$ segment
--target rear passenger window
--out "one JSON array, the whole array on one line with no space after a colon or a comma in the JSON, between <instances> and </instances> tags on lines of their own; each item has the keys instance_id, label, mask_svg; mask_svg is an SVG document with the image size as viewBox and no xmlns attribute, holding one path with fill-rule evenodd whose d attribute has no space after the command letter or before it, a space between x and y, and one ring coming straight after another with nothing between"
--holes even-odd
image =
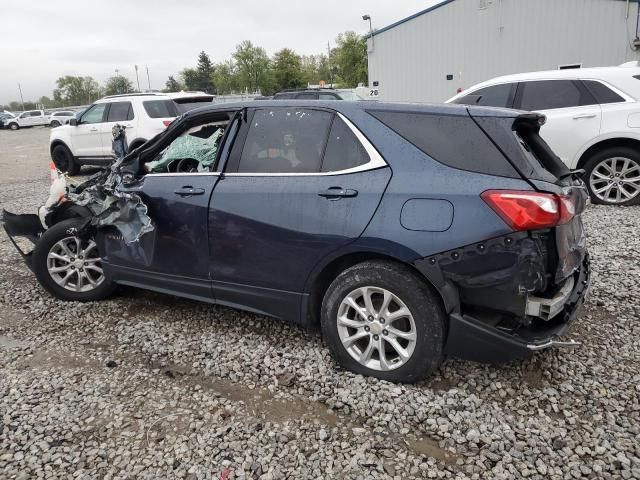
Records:
<instances>
[{"instance_id":1,"label":"rear passenger window","mask_svg":"<svg viewBox=\"0 0 640 480\"><path fill-rule=\"evenodd\" d=\"M416 147L433 159L451 167L476 172L515 178L520 178L509 162L468 115L442 115L404 112L368 111L372 115Z\"/></svg>"},{"instance_id":2,"label":"rear passenger window","mask_svg":"<svg viewBox=\"0 0 640 480\"><path fill-rule=\"evenodd\" d=\"M110 104L110 108L108 114L107 122L112 122L132 120L134 118L133 113L130 102L115 102Z\"/></svg>"},{"instance_id":3,"label":"rear passenger window","mask_svg":"<svg viewBox=\"0 0 640 480\"><path fill-rule=\"evenodd\" d=\"M322 100L337 100L340 99L335 96L335 95L328 93L320 93L319 95L319 99Z\"/></svg>"},{"instance_id":4,"label":"rear passenger window","mask_svg":"<svg viewBox=\"0 0 640 480\"><path fill-rule=\"evenodd\" d=\"M533 81L521 83L522 94L519 108L530 111L543 110L581 106L595 104L594 100L588 92L580 89L577 83L571 80L546 80L542 81Z\"/></svg>"},{"instance_id":5,"label":"rear passenger window","mask_svg":"<svg viewBox=\"0 0 640 480\"><path fill-rule=\"evenodd\" d=\"M511 83L509 84L495 85L479 89L465 96L460 98L453 102L459 104L475 105L497 107L511 107L515 91L515 84Z\"/></svg>"},{"instance_id":6,"label":"rear passenger window","mask_svg":"<svg viewBox=\"0 0 640 480\"><path fill-rule=\"evenodd\" d=\"M297 173L320 172L321 161L332 119L332 114L321 111L307 109L257 109L253 117L239 162L238 172L251 173Z\"/></svg>"},{"instance_id":7,"label":"rear passenger window","mask_svg":"<svg viewBox=\"0 0 640 480\"><path fill-rule=\"evenodd\" d=\"M317 94L313 92L305 92L297 95L296 99L308 100L310 99L312 100L316 100L317 98Z\"/></svg>"},{"instance_id":8,"label":"rear passenger window","mask_svg":"<svg viewBox=\"0 0 640 480\"><path fill-rule=\"evenodd\" d=\"M336 116L331 129L322 165L321 172L334 172L348 169L363 165L369 162L370 158L363 146L351 130L342 119Z\"/></svg>"},{"instance_id":9,"label":"rear passenger window","mask_svg":"<svg viewBox=\"0 0 640 480\"><path fill-rule=\"evenodd\" d=\"M144 101L143 104L145 110L150 118L170 118L177 117L178 113L176 104L171 100L154 100L150 101Z\"/></svg>"},{"instance_id":10,"label":"rear passenger window","mask_svg":"<svg viewBox=\"0 0 640 480\"><path fill-rule=\"evenodd\" d=\"M583 80L582 82L594 97L599 104L603 104L624 102L626 100L608 87L600 82L591 80Z\"/></svg>"}]
</instances>

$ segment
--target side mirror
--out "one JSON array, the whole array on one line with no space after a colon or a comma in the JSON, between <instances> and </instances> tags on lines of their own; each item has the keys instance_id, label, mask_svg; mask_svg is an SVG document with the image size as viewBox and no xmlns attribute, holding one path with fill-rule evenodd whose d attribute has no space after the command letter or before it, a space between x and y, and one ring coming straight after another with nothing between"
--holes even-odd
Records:
<instances>
[{"instance_id":1,"label":"side mirror","mask_svg":"<svg viewBox=\"0 0 640 480\"><path fill-rule=\"evenodd\" d=\"M78 121L77 118L71 118L69 121L69 125L73 126L77 126L78 125Z\"/></svg>"}]
</instances>

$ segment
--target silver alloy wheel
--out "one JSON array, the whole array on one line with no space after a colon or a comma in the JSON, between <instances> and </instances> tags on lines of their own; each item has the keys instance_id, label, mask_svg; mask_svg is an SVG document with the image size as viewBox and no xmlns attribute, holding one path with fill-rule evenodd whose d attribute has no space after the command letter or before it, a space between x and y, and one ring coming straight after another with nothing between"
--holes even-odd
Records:
<instances>
[{"instance_id":1,"label":"silver alloy wheel","mask_svg":"<svg viewBox=\"0 0 640 480\"><path fill-rule=\"evenodd\" d=\"M105 279L95 242L91 240L82 240L74 236L70 236L63 239L54 244L47 255L47 268L50 276L57 284L66 289L75 292L89 292L101 285Z\"/></svg>"},{"instance_id":2,"label":"silver alloy wheel","mask_svg":"<svg viewBox=\"0 0 640 480\"><path fill-rule=\"evenodd\" d=\"M596 197L604 202L616 204L626 202L636 197L640 192L640 165L634 160L624 157L612 157L603 160L597 164L590 174L589 183L591 190Z\"/></svg>"},{"instance_id":3,"label":"silver alloy wheel","mask_svg":"<svg viewBox=\"0 0 640 480\"><path fill-rule=\"evenodd\" d=\"M397 296L386 289L370 286L365 286L352 291L343 300L338 308L337 319L338 334L344 347L351 356L362 365L373 370L384 371L393 370L407 363L414 353L417 336L414 318L405 303Z\"/></svg>"}]
</instances>

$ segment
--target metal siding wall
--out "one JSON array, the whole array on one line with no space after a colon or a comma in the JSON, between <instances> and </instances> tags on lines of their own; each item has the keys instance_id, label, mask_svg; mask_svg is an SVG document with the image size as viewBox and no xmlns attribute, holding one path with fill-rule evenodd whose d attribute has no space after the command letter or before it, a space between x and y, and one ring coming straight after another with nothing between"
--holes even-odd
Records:
<instances>
[{"instance_id":1,"label":"metal siding wall","mask_svg":"<svg viewBox=\"0 0 640 480\"><path fill-rule=\"evenodd\" d=\"M479 0L458 0L375 36L375 50L369 53L369 81L380 81L381 99L391 101L442 102L455 94L458 87L466 88L476 83L501 75L530 71L556 69L560 64L582 63L583 67L617 65L627 61L640 59L640 55L629 48L630 41L634 38L638 3L631 3L629 19L625 19L626 2L618 0L492 0L487 10L478 10ZM454 74L454 81L446 81L446 74Z\"/></svg>"}]
</instances>

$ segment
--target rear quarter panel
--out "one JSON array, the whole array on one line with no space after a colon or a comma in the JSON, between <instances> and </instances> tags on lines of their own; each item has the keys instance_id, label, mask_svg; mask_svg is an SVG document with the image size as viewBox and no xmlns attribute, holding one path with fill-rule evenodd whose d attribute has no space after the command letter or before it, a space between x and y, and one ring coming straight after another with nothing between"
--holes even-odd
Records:
<instances>
[{"instance_id":1,"label":"rear quarter panel","mask_svg":"<svg viewBox=\"0 0 640 480\"><path fill-rule=\"evenodd\" d=\"M373 143L392 169L393 175L380 205L369 225L356 243L363 250L380 252L407 261L413 260L506 234L512 231L479 196L482 192L489 189L508 189L533 190L525 180L486 175L452 168L438 162L427 155L364 111L355 111L350 117ZM410 216L417 217L421 215L420 206L425 207L424 218L413 218L411 223L406 221L406 213L401 223L404 205L411 199L430 199L438 202L418 202L418 208L411 208ZM411 224L424 225L431 216L434 226L430 231L407 228ZM434 217L432 208L442 208L440 215L452 215L451 221L444 222ZM456 138L452 136L451 141L455 142Z\"/></svg>"}]
</instances>

